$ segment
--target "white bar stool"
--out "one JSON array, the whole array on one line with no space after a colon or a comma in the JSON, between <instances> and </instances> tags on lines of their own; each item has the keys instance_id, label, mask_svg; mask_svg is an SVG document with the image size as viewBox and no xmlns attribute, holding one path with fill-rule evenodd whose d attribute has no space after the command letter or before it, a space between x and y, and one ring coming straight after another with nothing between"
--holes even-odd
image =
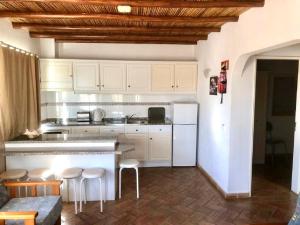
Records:
<instances>
[{"instance_id":1,"label":"white bar stool","mask_svg":"<svg viewBox=\"0 0 300 225\"><path fill-rule=\"evenodd\" d=\"M77 202L76 185L76 178L79 178L81 176L82 172L83 169L79 168L66 168L61 174L61 178L66 180L67 192L67 200L69 203L69 180L73 180L74 198L75 209L75 213L76 215L78 211L77 208Z\"/></svg>"},{"instance_id":2,"label":"white bar stool","mask_svg":"<svg viewBox=\"0 0 300 225\"><path fill-rule=\"evenodd\" d=\"M125 169L130 168L135 169L136 173L136 183L137 195L137 199L139 199L139 178L138 169L139 161L135 159L123 159L125 160L121 160L119 166L120 166L119 173L119 199L121 199L121 190L122 174L122 170Z\"/></svg>"},{"instance_id":3,"label":"white bar stool","mask_svg":"<svg viewBox=\"0 0 300 225\"><path fill-rule=\"evenodd\" d=\"M54 176L53 172L50 169L46 168L36 168L38 169L34 169L28 172L28 179L26 180L41 180L46 181L49 177ZM46 191L46 186L44 186L44 194L46 197L47 189ZM26 189L26 193L27 195L27 191Z\"/></svg>"},{"instance_id":4,"label":"white bar stool","mask_svg":"<svg viewBox=\"0 0 300 225\"><path fill-rule=\"evenodd\" d=\"M103 212L103 198L105 202L106 201L106 191L104 187L104 195L105 197L103 197L103 183L105 188L105 182L102 182L102 179L105 180L105 169L101 168L91 168L87 169L84 169L82 173L82 178L80 182L80 212L82 212L82 189L84 185L85 193L84 195L85 201L86 204L86 188L84 183L85 179L93 179L97 178L99 179L100 187L100 211Z\"/></svg>"},{"instance_id":5,"label":"white bar stool","mask_svg":"<svg viewBox=\"0 0 300 225\"><path fill-rule=\"evenodd\" d=\"M0 178L4 180L13 180L20 181L20 179L24 178L27 174L27 170L23 169L13 169L5 171L0 174ZM18 196L21 197L21 194L20 187L18 187Z\"/></svg>"}]
</instances>

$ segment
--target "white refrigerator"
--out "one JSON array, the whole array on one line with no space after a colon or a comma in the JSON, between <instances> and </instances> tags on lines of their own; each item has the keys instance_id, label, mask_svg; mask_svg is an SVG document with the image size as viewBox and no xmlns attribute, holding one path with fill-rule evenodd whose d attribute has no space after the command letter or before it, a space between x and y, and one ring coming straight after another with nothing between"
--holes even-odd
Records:
<instances>
[{"instance_id":1,"label":"white refrigerator","mask_svg":"<svg viewBox=\"0 0 300 225\"><path fill-rule=\"evenodd\" d=\"M173 106L173 151L172 166L196 166L197 138L197 133L198 111L198 103L174 103Z\"/></svg>"}]
</instances>

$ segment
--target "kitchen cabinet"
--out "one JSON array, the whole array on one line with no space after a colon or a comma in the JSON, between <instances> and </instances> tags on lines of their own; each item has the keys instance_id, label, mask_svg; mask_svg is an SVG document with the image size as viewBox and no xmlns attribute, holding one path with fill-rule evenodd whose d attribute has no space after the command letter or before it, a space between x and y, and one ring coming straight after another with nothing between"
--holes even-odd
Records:
<instances>
[{"instance_id":1,"label":"kitchen cabinet","mask_svg":"<svg viewBox=\"0 0 300 225\"><path fill-rule=\"evenodd\" d=\"M103 136L117 136L121 134L124 134L124 126L120 126L122 125L118 126L101 126L100 129L100 135Z\"/></svg>"},{"instance_id":2,"label":"kitchen cabinet","mask_svg":"<svg viewBox=\"0 0 300 225\"><path fill-rule=\"evenodd\" d=\"M173 92L174 90L174 64L154 64L153 66L152 64L151 79L151 90L154 92Z\"/></svg>"},{"instance_id":3,"label":"kitchen cabinet","mask_svg":"<svg viewBox=\"0 0 300 225\"><path fill-rule=\"evenodd\" d=\"M73 80L72 61L62 60L53 60L41 59L40 62L40 73L41 89L44 90L73 90Z\"/></svg>"},{"instance_id":4,"label":"kitchen cabinet","mask_svg":"<svg viewBox=\"0 0 300 225\"><path fill-rule=\"evenodd\" d=\"M122 92L126 91L126 65L122 63L101 63L100 66L100 79L101 91L108 92Z\"/></svg>"},{"instance_id":5,"label":"kitchen cabinet","mask_svg":"<svg viewBox=\"0 0 300 225\"><path fill-rule=\"evenodd\" d=\"M151 89L151 66L148 64L127 64L127 92L149 92Z\"/></svg>"},{"instance_id":6,"label":"kitchen cabinet","mask_svg":"<svg viewBox=\"0 0 300 225\"><path fill-rule=\"evenodd\" d=\"M130 151L125 153L125 158L128 159L136 159L140 161L146 161L148 158L148 135L145 133L129 133L131 134L126 133L125 136L126 143L130 144L134 144L135 148L134 151Z\"/></svg>"},{"instance_id":7,"label":"kitchen cabinet","mask_svg":"<svg viewBox=\"0 0 300 225\"><path fill-rule=\"evenodd\" d=\"M170 125L153 125L149 127L149 160L152 161L166 160L170 161L171 160L172 146L172 126Z\"/></svg>"},{"instance_id":8,"label":"kitchen cabinet","mask_svg":"<svg viewBox=\"0 0 300 225\"><path fill-rule=\"evenodd\" d=\"M83 91L87 92L91 91L92 92L96 92L100 91L99 69L99 64L96 62L90 61L76 62L76 60L73 64L74 78L73 80L74 84L74 91Z\"/></svg>"},{"instance_id":9,"label":"kitchen cabinet","mask_svg":"<svg viewBox=\"0 0 300 225\"><path fill-rule=\"evenodd\" d=\"M175 92L196 92L197 82L197 65L193 64L176 64L175 67L175 76L174 80Z\"/></svg>"},{"instance_id":10,"label":"kitchen cabinet","mask_svg":"<svg viewBox=\"0 0 300 225\"><path fill-rule=\"evenodd\" d=\"M99 134L100 136L100 127L94 126L73 126L71 130L72 134Z\"/></svg>"},{"instance_id":11,"label":"kitchen cabinet","mask_svg":"<svg viewBox=\"0 0 300 225\"><path fill-rule=\"evenodd\" d=\"M171 61L167 62L151 61L115 61L63 59L40 59L41 90L63 91L67 90L82 93L120 93L124 94L128 93L132 94L155 93L166 93L181 94L179 93L195 94L197 89L197 64L194 62L177 62Z\"/></svg>"}]
</instances>

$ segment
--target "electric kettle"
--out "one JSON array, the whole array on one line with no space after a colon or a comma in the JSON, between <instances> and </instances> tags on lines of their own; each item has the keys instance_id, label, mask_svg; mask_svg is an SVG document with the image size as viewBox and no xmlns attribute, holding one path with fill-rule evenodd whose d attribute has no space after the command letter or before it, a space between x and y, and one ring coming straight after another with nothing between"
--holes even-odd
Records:
<instances>
[{"instance_id":1,"label":"electric kettle","mask_svg":"<svg viewBox=\"0 0 300 225\"><path fill-rule=\"evenodd\" d=\"M105 111L103 109L99 108L97 109L95 109L92 114L93 115L92 117L93 121L98 122L102 121L102 120L105 116Z\"/></svg>"}]
</instances>

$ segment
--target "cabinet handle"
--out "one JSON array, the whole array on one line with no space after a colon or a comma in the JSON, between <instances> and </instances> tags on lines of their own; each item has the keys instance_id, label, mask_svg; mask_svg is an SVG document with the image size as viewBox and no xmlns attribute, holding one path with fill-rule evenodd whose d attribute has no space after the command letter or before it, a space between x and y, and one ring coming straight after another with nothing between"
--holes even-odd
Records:
<instances>
[{"instance_id":1,"label":"cabinet handle","mask_svg":"<svg viewBox=\"0 0 300 225\"><path fill-rule=\"evenodd\" d=\"M95 86L100 87L100 85L97 85Z\"/></svg>"},{"instance_id":2,"label":"cabinet handle","mask_svg":"<svg viewBox=\"0 0 300 225\"><path fill-rule=\"evenodd\" d=\"M173 85L170 87L174 88L174 85Z\"/></svg>"},{"instance_id":3,"label":"cabinet handle","mask_svg":"<svg viewBox=\"0 0 300 225\"><path fill-rule=\"evenodd\" d=\"M149 139L152 140L152 138Z\"/></svg>"},{"instance_id":4,"label":"cabinet handle","mask_svg":"<svg viewBox=\"0 0 300 225\"><path fill-rule=\"evenodd\" d=\"M159 130L162 131L162 129Z\"/></svg>"},{"instance_id":5,"label":"cabinet handle","mask_svg":"<svg viewBox=\"0 0 300 225\"><path fill-rule=\"evenodd\" d=\"M176 89L177 88L180 86L176 85Z\"/></svg>"},{"instance_id":6,"label":"cabinet handle","mask_svg":"<svg viewBox=\"0 0 300 225\"><path fill-rule=\"evenodd\" d=\"M104 85L100 85L103 87L104 87Z\"/></svg>"},{"instance_id":7,"label":"cabinet handle","mask_svg":"<svg viewBox=\"0 0 300 225\"><path fill-rule=\"evenodd\" d=\"M128 85L129 88L132 86Z\"/></svg>"},{"instance_id":8,"label":"cabinet handle","mask_svg":"<svg viewBox=\"0 0 300 225\"><path fill-rule=\"evenodd\" d=\"M137 128L136 131L139 131Z\"/></svg>"}]
</instances>

